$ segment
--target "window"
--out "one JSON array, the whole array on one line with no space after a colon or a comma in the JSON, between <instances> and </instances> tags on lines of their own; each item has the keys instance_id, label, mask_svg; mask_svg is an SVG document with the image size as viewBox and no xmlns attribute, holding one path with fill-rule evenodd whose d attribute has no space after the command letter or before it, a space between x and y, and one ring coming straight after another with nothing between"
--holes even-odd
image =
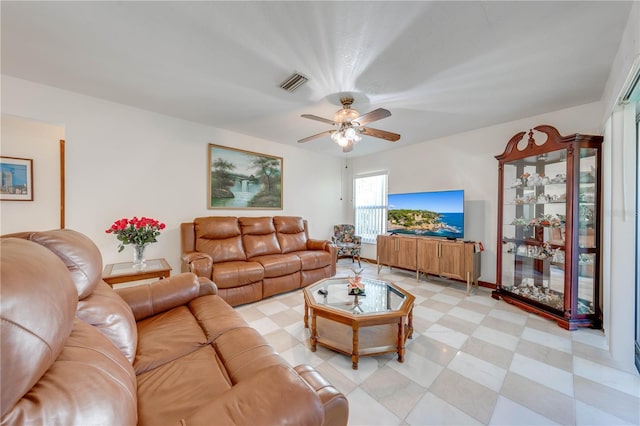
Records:
<instances>
[{"instance_id":1,"label":"window","mask_svg":"<svg viewBox=\"0 0 640 426\"><path fill-rule=\"evenodd\" d=\"M387 204L387 172L354 177L354 199L355 221L356 235L362 236L362 242L367 243L375 243L378 235L386 232Z\"/></svg>"}]
</instances>

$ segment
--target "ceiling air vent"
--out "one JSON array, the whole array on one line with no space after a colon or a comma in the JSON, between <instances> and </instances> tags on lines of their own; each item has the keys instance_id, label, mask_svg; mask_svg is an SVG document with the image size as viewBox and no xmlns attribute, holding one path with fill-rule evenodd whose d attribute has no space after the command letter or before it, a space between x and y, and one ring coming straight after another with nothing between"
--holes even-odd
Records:
<instances>
[{"instance_id":1,"label":"ceiling air vent","mask_svg":"<svg viewBox=\"0 0 640 426\"><path fill-rule=\"evenodd\" d=\"M293 92L297 89L302 85L308 81L308 78L305 76L296 72L293 73L293 74L283 81L280 85L281 88L289 92Z\"/></svg>"}]
</instances>

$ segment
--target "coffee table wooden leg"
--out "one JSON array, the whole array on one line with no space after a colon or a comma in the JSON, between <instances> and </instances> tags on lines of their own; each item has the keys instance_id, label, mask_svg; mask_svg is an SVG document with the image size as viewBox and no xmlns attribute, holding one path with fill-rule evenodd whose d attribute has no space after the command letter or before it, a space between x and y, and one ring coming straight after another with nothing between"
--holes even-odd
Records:
<instances>
[{"instance_id":1,"label":"coffee table wooden leg","mask_svg":"<svg viewBox=\"0 0 640 426\"><path fill-rule=\"evenodd\" d=\"M405 339L405 321L404 317L399 320L398 326L398 339L397 344L398 362L402 363L404 361L405 345L404 347Z\"/></svg>"},{"instance_id":2,"label":"coffee table wooden leg","mask_svg":"<svg viewBox=\"0 0 640 426\"><path fill-rule=\"evenodd\" d=\"M311 326L311 335L310 339L311 351L314 352L316 351L317 339L317 329L316 316L312 309L311 316L312 323Z\"/></svg>"},{"instance_id":3,"label":"coffee table wooden leg","mask_svg":"<svg viewBox=\"0 0 640 426\"><path fill-rule=\"evenodd\" d=\"M353 333L352 342L352 369L357 370L358 368L358 356L359 348L358 350L359 338L359 327L357 323L358 322L354 322L352 326L352 335Z\"/></svg>"},{"instance_id":4,"label":"coffee table wooden leg","mask_svg":"<svg viewBox=\"0 0 640 426\"><path fill-rule=\"evenodd\" d=\"M305 298L304 313L304 326L305 328L309 328L308 323L308 305Z\"/></svg>"},{"instance_id":5,"label":"coffee table wooden leg","mask_svg":"<svg viewBox=\"0 0 640 426\"><path fill-rule=\"evenodd\" d=\"M413 307L412 307L409 312L408 316L407 333L407 337L411 339L412 339L413 331L413 323L412 325L413 317Z\"/></svg>"}]
</instances>

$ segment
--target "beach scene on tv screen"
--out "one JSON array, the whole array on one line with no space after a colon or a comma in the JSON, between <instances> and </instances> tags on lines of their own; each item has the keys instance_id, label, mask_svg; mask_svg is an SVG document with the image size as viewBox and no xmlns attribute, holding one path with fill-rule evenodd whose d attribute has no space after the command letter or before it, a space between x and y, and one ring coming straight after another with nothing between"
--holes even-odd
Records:
<instances>
[{"instance_id":1,"label":"beach scene on tv screen","mask_svg":"<svg viewBox=\"0 0 640 426\"><path fill-rule=\"evenodd\" d=\"M388 206L387 231L392 233L453 238L464 238L464 190L450 191L420 192L413 193L393 194L388 194Z\"/></svg>"}]
</instances>

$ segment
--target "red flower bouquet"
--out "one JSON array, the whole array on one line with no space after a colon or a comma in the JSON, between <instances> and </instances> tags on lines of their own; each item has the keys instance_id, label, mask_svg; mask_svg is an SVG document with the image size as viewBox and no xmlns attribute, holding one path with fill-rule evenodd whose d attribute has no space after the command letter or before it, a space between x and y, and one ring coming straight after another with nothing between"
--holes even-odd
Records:
<instances>
[{"instance_id":1,"label":"red flower bouquet","mask_svg":"<svg viewBox=\"0 0 640 426\"><path fill-rule=\"evenodd\" d=\"M143 217L134 217L131 219L124 218L116 221L104 232L115 234L117 238L120 242L118 252L121 252L126 244L143 245L150 243L156 242L161 230L165 229L166 225L154 219Z\"/></svg>"}]
</instances>

